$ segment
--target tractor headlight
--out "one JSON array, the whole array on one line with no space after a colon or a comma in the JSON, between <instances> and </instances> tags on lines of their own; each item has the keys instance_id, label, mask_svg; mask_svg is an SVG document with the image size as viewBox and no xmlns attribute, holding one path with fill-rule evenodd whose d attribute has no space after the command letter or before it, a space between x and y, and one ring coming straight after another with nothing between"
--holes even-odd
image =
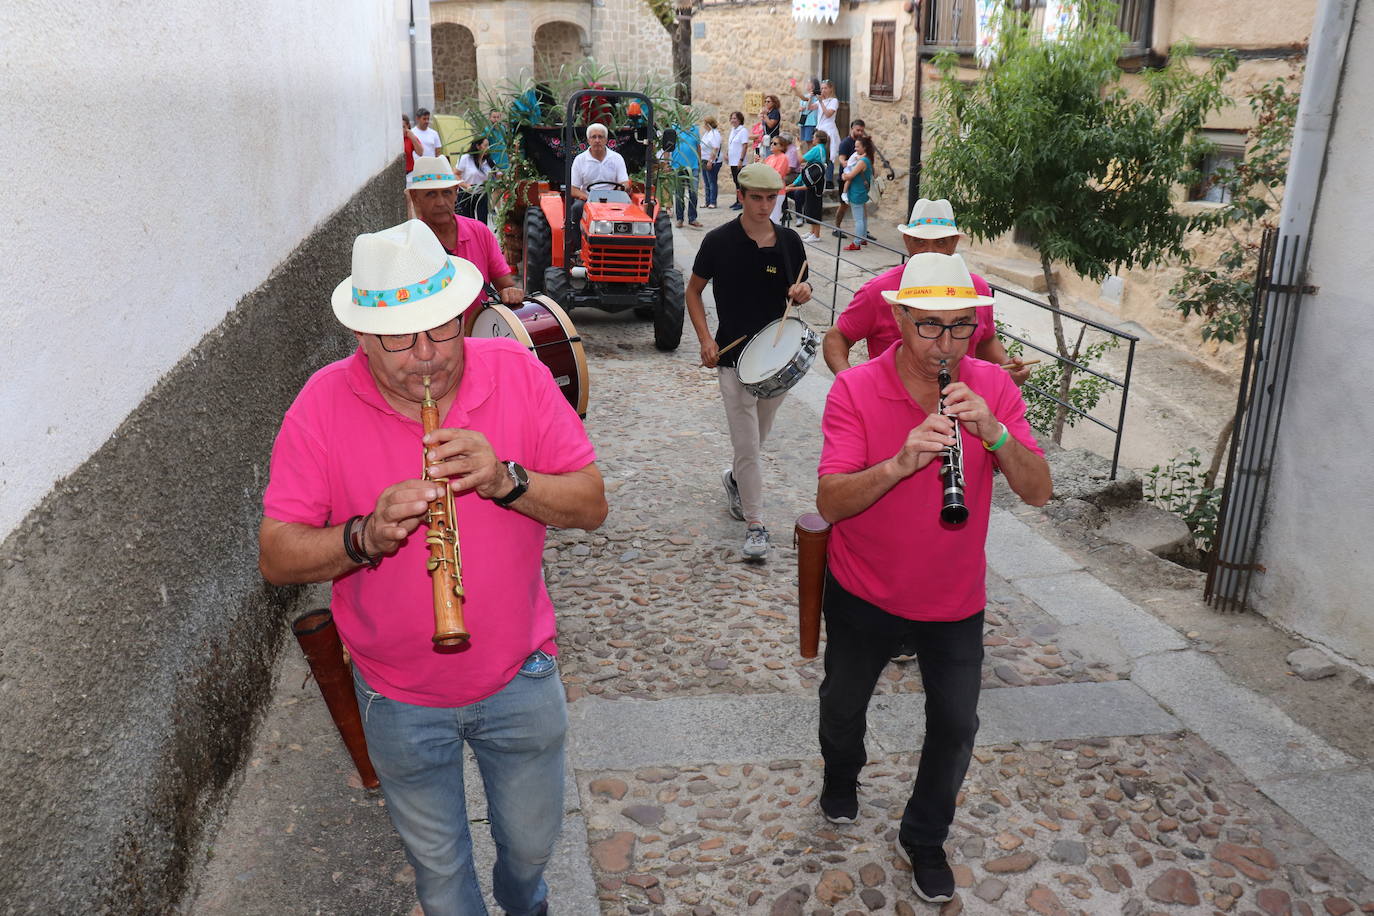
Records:
<instances>
[{"instance_id":1,"label":"tractor headlight","mask_svg":"<svg viewBox=\"0 0 1374 916\"><path fill-rule=\"evenodd\" d=\"M654 231L654 224L650 222L637 222L633 224L633 234L646 236L653 235Z\"/></svg>"},{"instance_id":2,"label":"tractor headlight","mask_svg":"<svg viewBox=\"0 0 1374 916\"><path fill-rule=\"evenodd\" d=\"M590 230L592 234L613 234L613 222L606 220L592 220Z\"/></svg>"}]
</instances>

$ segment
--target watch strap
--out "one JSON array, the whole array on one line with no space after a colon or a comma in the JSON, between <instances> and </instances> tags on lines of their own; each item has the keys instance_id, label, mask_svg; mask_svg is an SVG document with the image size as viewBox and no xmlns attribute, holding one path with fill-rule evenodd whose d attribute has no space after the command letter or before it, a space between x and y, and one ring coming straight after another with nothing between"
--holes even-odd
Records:
<instances>
[{"instance_id":1,"label":"watch strap","mask_svg":"<svg viewBox=\"0 0 1374 916\"><path fill-rule=\"evenodd\" d=\"M528 478L524 468L512 459L502 463L514 484L513 489L503 496L492 499L495 504L502 507L508 507L525 493L528 488Z\"/></svg>"}]
</instances>

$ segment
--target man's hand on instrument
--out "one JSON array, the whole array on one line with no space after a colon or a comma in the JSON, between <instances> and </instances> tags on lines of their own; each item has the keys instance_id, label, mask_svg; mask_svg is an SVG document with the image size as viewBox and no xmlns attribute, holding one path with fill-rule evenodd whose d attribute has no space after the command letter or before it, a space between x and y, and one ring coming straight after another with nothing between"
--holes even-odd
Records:
<instances>
[{"instance_id":1,"label":"man's hand on instrument","mask_svg":"<svg viewBox=\"0 0 1374 916\"><path fill-rule=\"evenodd\" d=\"M953 422L948 417L938 414L930 414L920 425L911 431L899 452L892 459L904 476L910 476L925 467L946 447L954 444L953 431Z\"/></svg>"},{"instance_id":2,"label":"man's hand on instrument","mask_svg":"<svg viewBox=\"0 0 1374 916\"><path fill-rule=\"evenodd\" d=\"M499 290L499 293L501 302L506 305L519 305L523 302L524 296L524 289L518 286L508 286Z\"/></svg>"},{"instance_id":3,"label":"man's hand on instrument","mask_svg":"<svg viewBox=\"0 0 1374 916\"><path fill-rule=\"evenodd\" d=\"M716 367L719 361L719 348L714 339L708 338L701 343L700 351L701 365L707 368L712 368Z\"/></svg>"},{"instance_id":4,"label":"man's hand on instrument","mask_svg":"<svg viewBox=\"0 0 1374 916\"><path fill-rule=\"evenodd\" d=\"M992 442L1000 436L1001 427L1000 423L989 409L984 399L967 386L963 381L951 383L944 391L944 400L945 414L958 420L968 432L979 437L983 442Z\"/></svg>"},{"instance_id":5,"label":"man's hand on instrument","mask_svg":"<svg viewBox=\"0 0 1374 916\"><path fill-rule=\"evenodd\" d=\"M472 430L449 428L441 428L425 435L423 442L427 447L428 470L431 477L449 477L451 490L458 494L474 489L481 497L489 499L505 495L514 487L508 472L498 459L484 434Z\"/></svg>"},{"instance_id":6,"label":"man's hand on instrument","mask_svg":"<svg viewBox=\"0 0 1374 916\"><path fill-rule=\"evenodd\" d=\"M812 290L809 283L804 281L795 284L790 287L788 291L788 297L796 304L801 304L807 302L811 298Z\"/></svg>"},{"instance_id":7,"label":"man's hand on instrument","mask_svg":"<svg viewBox=\"0 0 1374 916\"><path fill-rule=\"evenodd\" d=\"M394 484L382 491L363 529L363 546L370 555L393 555L408 536L415 531L426 512L428 503L440 495L442 489L428 481L413 479Z\"/></svg>"}]
</instances>

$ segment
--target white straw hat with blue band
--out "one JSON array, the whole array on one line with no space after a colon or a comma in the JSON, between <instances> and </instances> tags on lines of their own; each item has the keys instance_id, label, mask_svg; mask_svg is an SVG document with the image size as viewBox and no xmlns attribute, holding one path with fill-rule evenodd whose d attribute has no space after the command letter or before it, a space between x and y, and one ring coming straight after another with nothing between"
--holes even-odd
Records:
<instances>
[{"instance_id":1,"label":"white straw hat with blue band","mask_svg":"<svg viewBox=\"0 0 1374 916\"><path fill-rule=\"evenodd\" d=\"M435 328L464 312L473 303L484 281L477 267L465 259L449 256L431 230L420 220L412 220L376 233L362 234L355 239L352 257L352 275L337 286L330 299L337 319L348 329L368 334L399 334L416 333Z\"/></svg>"},{"instance_id":2,"label":"white straw hat with blue band","mask_svg":"<svg viewBox=\"0 0 1374 916\"><path fill-rule=\"evenodd\" d=\"M417 157L414 161L412 170L406 175L406 190L444 189L458 186L459 181L448 158L441 156Z\"/></svg>"},{"instance_id":3,"label":"white straw hat with blue band","mask_svg":"<svg viewBox=\"0 0 1374 916\"><path fill-rule=\"evenodd\" d=\"M899 288L895 291L883 290L882 295L888 303L931 311L954 311L995 304L992 297L978 294L962 256L925 252L911 256L904 267Z\"/></svg>"},{"instance_id":4,"label":"white straw hat with blue band","mask_svg":"<svg viewBox=\"0 0 1374 916\"><path fill-rule=\"evenodd\" d=\"M921 198L914 205L907 224L897 227L900 232L913 237L928 239L939 239L962 234L956 223L950 202L946 199L932 200Z\"/></svg>"}]
</instances>

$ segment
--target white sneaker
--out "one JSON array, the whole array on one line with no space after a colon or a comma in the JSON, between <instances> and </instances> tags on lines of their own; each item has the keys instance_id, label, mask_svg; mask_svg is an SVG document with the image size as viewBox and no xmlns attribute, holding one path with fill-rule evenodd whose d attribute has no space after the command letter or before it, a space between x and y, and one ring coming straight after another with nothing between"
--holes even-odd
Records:
<instances>
[{"instance_id":1,"label":"white sneaker","mask_svg":"<svg viewBox=\"0 0 1374 916\"><path fill-rule=\"evenodd\" d=\"M849 195L846 193L841 193L841 201L846 205L850 203Z\"/></svg>"},{"instance_id":2,"label":"white sneaker","mask_svg":"<svg viewBox=\"0 0 1374 916\"><path fill-rule=\"evenodd\" d=\"M821 243L821 237L814 235L807 233L809 234L804 235L802 239L804 243Z\"/></svg>"},{"instance_id":3,"label":"white sneaker","mask_svg":"<svg viewBox=\"0 0 1374 916\"><path fill-rule=\"evenodd\" d=\"M722 483L727 496L728 510L731 516L738 520L744 520L745 518L742 506L742 502L737 485L733 478L732 469L728 468L722 472Z\"/></svg>"},{"instance_id":4,"label":"white sneaker","mask_svg":"<svg viewBox=\"0 0 1374 916\"><path fill-rule=\"evenodd\" d=\"M745 558L756 559L762 559L766 557L769 547L769 535L766 527L758 523L753 523L748 526L746 537L742 549L742 554Z\"/></svg>"}]
</instances>

